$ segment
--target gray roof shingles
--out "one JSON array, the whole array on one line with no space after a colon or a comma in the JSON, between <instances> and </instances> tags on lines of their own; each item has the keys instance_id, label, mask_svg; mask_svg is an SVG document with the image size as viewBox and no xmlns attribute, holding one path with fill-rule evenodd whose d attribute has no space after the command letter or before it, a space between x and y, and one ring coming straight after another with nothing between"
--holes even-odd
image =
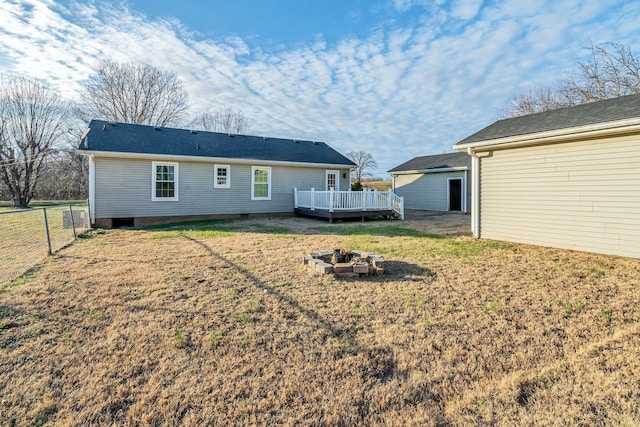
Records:
<instances>
[{"instance_id":1,"label":"gray roof shingles","mask_svg":"<svg viewBox=\"0 0 640 427\"><path fill-rule=\"evenodd\" d=\"M633 118L640 117L640 94L626 96L547 111L535 114L500 120L458 142L456 145L460 145L509 137L597 124Z\"/></svg>"},{"instance_id":2,"label":"gray roof shingles","mask_svg":"<svg viewBox=\"0 0 640 427\"><path fill-rule=\"evenodd\" d=\"M90 130L77 149L81 151L130 153L140 153L154 155L209 157L213 158L285 162L336 165L351 167L356 166L353 162L323 142L296 140L220 133L130 124L116 123L93 119L89 125Z\"/></svg>"},{"instance_id":3,"label":"gray roof shingles","mask_svg":"<svg viewBox=\"0 0 640 427\"><path fill-rule=\"evenodd\" d=\"M470 167L471 163L471 158L468 154L459 152L425 156L416 157L388 171L389 172L423 171L430 170L437 171L438 169L442 169L464 167Z\"/></svg>"}]
</instances>

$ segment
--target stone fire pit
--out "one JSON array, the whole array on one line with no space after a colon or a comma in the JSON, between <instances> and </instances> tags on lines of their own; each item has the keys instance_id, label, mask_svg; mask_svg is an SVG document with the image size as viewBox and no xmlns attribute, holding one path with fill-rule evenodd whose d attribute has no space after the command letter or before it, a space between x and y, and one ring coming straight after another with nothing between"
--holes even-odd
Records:
<instances>
[{"instance_id":1,"label":"stone fire pit","mask_svg":"<svg viewBox=\"0 0 640 427\"><path fill-rule=\"evenodd\" d=\"M375 275L384 273L384 258L379 255L362 251L346 251L343 249L335 249L332 251L326 251L318 253L311 253L303 258L304 264L317 274L323 275L328 274L334 274L341 277L346 277L365 276L371 274Z\"/></svg>"}]
</instances>

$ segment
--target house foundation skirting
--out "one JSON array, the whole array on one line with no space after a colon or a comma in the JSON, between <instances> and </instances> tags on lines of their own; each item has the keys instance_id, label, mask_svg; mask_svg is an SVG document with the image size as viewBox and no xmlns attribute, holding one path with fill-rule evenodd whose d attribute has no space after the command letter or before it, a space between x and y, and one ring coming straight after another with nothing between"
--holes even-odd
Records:
<instances>
[{"instance_id":1,"label":"house foundation skirting","mask_svg":"<svg viewBox=\"0 0 640 427\"><path fill-rule=\"evenodd\" d=\"M106 228L106 229L123 226L140 227L173 223L180 222L199 221L232 218L249 218L272 217L281 217L294 216L294 212L271 212L267 213L224 214L198 215L166 216L146 217L120 218L96 218L93 227L96 228Z\"/></svg>"}]
</instances>

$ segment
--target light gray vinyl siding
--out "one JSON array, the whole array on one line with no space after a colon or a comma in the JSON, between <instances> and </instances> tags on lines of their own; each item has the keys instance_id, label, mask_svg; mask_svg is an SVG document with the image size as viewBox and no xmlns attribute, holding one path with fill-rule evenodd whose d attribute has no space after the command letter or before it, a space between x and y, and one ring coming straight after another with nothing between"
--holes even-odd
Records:
<instances>
[{"instance_id":1,"label":"light gray vinyl siding","mask_svg":"<svg viewBox=\"0 0 640 427\"><path fill-rule=\"evenodd\" d=\"M633 257L640 257L640 137L633 137L604 139L516 149L496 150L488 157L480 153L480 236L486 238Z\"/></svg>"},{"instance_id":2,"label":"light gray vinyl siding","mask_svg":"<svg viewBox=\"0 0 640 427\"><path fill-rule=\"evenodd\" d=\"M178 189L179 201L152 201L152 161L115 158L95 158L95 218L115 218L167 216L293 212L293 188L308 189L312 187L324 189L326 168L271 166L271 200L251 200L251 166L270 166L258 164L248 165L230 164L230 188L214 188L214 163L178 161L179 169ZM340 170L340 189L346 189L347 183L342 177L343 173L349 174L347 170Z\"/></svg>"},{"instance_id":3,"label":"light gray vinyl siding","mask_svg":"<svg viewBox=\"0 0 640 427\"><path fill-rule=\"evenodd\" d=\"M397 175L395 178L395 193L399 196L404 198L405 208L410 209L442 211L448 211L448 178L462 178L466 180L468 176L466 171L457 171L455 172L447 172L420 174L415 174ZM470 208L470 196L471 186L469 181L466 182L467 193L466 195L467 199L466 206L468 211Z\"/></svg>"}]
</instances>

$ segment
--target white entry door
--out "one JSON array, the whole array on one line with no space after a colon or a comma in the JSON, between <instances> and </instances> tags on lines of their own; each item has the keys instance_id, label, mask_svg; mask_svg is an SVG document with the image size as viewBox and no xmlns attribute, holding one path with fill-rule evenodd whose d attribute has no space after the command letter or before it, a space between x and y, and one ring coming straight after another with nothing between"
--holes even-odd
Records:
<instances>
[{"instance_id":1,"label":"white entry door","mask_svg":"<svg viewBox=\"0 0 640 427\"><path fill-rule=\"evenodd\" d=\"M339 175L339 171L335 170L327 170L326 173L325 186L325 190L328 191L333 188L335 191L339 190L339 183L338 179Z\"/></svg>"}]
</instances>

